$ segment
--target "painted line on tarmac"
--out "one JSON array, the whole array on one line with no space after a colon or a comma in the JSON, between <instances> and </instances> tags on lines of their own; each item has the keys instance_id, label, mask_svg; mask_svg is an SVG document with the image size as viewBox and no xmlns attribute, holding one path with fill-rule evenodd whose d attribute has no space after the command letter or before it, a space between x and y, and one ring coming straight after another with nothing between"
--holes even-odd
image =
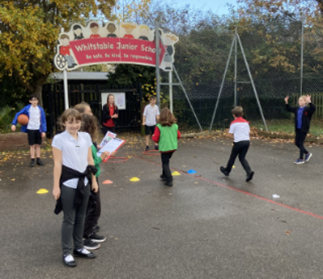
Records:
<instances>
[{"instance_id":1,"label":"painted line on tarmac","mask_svg":"<svg viewBox=\"0 0 323 279\"><path fill-rule=\"evenodd\" d=\"M173 168L171 168L172 170L177 171L188 176L207 182L211 184L216 185L236 191L249 196L271 203L291 210L311 216L323 220L323 216L319 215L306 211L290 206L271 200L267 198L262 197L255 194L250 193L230 186L201 177L201 176L189 174L183 171ZM133 157L156 165L161 166L161 164L147 159L136 156Z\"/></svg>"}]
</instances>

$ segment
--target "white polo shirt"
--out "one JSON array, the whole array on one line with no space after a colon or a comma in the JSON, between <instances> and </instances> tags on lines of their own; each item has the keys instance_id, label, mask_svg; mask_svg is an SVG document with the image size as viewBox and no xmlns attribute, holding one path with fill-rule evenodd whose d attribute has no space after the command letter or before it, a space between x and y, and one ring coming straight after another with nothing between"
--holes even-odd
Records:
<instances>
[{"instance_id":1,"label":"white polo shirt","mask_svg":"<svg viewBox=\"0 0 323 279\"><path fill-rule=\"evenodd\" d=\"M151 106L150 104L146 106L142 115L146 117L145 125L149 126L153 126L157 124L156 120L156 116L158 116L160 115L158 106L157 105Z\"/></svg>"},{"instance_id":2,"label":"white polo shirt","mask_svg":"<svg viewBox=\"0 0 323 279\"><path fill-rule=\"evenodd\" d=\"M249 122L242 118L242 117L238 117L233 121L231 122L229 132L230 133L234 135L234 142L237 142L250 140L250 131Z\"/></svg>"},{"instance_id":3,"label":"white polo shirt","mask_svg":"<svg viewBox=\"0 0 323 279\"><path fill-rule=\"evenodd\" d=\"M62 151L62 164L66 166L79 172L83 173L88 165L88 151L92 144L91 138L89 134L84 132L78 132L78 140L74 139L72 135L65 131L64 132L55 136L52 143L52 146ZM68 187L75 189L77 188L78 178L74 178L66 181L63 184ZM88 183L88 179L87 178L83 179L86 186Z\"/></svg>"},{"instance_id":4,"label":"white polo shirt","mask_svg":"<svg viewBox=\"0 0 323 279\"><path fill-rule=\"evenodd\" d=\"M27 127L28 130L39 130L40 126L40 121L41 113L39 108L37 107L39 106L33 107L31 104L29 111L29 121Z\"/></svg>"}]
</instances>

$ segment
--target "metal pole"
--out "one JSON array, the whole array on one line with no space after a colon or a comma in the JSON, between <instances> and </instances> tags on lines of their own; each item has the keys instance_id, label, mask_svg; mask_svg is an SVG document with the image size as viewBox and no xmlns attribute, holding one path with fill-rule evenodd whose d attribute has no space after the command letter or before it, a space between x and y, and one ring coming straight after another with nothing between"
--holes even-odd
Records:
<instances>
[{"instance_id":1,"label":"metal pole","mask_svg":"<svg viewBox=\"0 0 323 279\"><path fill-rule=\"evenodd\" d=\"M159 33L159 23L156 19L155 26L155 39L156 57L156 85L157 101L157 105L160 109L160 77L159 60L159 53L160 55L159 42L160 38Z\"/></svg>"},{"instance_id":2,"label":"metal pole","mask_svg":"<svg viewBox=\"0 0 323 279\"><path fill-rule=\"evenodd\" d=\"M257 101L261 116L266 130L267 132L268 130L265 119L263 113L262 109L258 96L254 82L250 71L249 67L244 51L240 38L239 34L237 33L236 35L239 42L240 47L245 63L248 73L252 86L254 91L255 97Z\"/></svg>"},{"instance_id":3,"label":"metal pole","mask_svg":"<svg viewBox=\"0 0 323 279\"><path fill-rule=\"evenodd\" d=\"M303 17L301 20L301 59L300 80L300 95L302 95L303 91L302 92L303 82L303 60L304 44L304 32Z\"/></svg>"},{"instance_id":4,"label":"metal pole","mask_svg":"<svg viewBox=\"0 0 323 279\"><path fill-rule=\"evenodd\" d=\"M233 49L234 44L236 39L236 35L235 35L232 41L232 42L229 55L228 58L225 69L221 84L216 103L212 118L209 130L210 132L212 129L212 128L215 117L219 102L221 94L222 94L223 87L226 75L229 65Z\"/></svg>"},{"instance_id":5,"label":"metal pole","mask_svg":"<svg viewBox=\"0 0 323 279\"><path fill-rule=\"evenodd\" d=\"M170 105L169 103L170 107L170 111L173 113L173 86L172 82L173 84L172 75L173 73L172 72L173 68L170 72L169 70L169 95Z\"/></svg>"},{"instance_id":6,"label":"metal pole","mask_svg":"<svg viewBox=\"0 0 323 279\"><path fill-rule=\"evenodd\" d=\"M173 69L179 82L181 85L183 91L187 100L192 111L194 116L201 131L202 133L203 131L203 129L200 123L196 114L195 113L194 108L193 108L189 99L186 91L180 78L174 65L173 64Z\"/></svg>"},{"instance_id":7,"label":"metal pole","mask_svg":"<svg viewBox=\"0 0 323 279\"><path fill-rule=\"evenodd\" d=\"M65 110L69 108L68 92L68 88L67 75L67 71L65 68L63 72L64 74L64 94L65 106Z\"/></svg>"},{"instance_id":8,"label":"metal pole","mask_svg":"<svg viewBox=\"0 0 323 279\"><path fill-rule=\"evenodd\" d=\"M237 106L237 36L235 35L235 56L234 73L234 106ZM236 35L237 33L237 25L235 29L235 33Z\"/></svg>"}]
</instances>

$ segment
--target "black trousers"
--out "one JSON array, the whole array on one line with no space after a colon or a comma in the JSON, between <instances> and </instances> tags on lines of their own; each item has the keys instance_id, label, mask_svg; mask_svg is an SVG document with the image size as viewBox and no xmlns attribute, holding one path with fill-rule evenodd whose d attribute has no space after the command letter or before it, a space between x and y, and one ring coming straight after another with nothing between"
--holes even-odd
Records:
<instances>
[{"instance_id":1,"label":"black trousers","mask_svg":"<svg viewBox=\"0 0 323 279\"><path fill-rule=\"evenodd\" d=\"M231 172L232 167L234 164L236 157L239 156L239 158L240 162L247 174L249 174L251 171L249 164L245 158L246 155L250 145L250 141L241 141L234 143L234 144L232 148L231 154L225 170L229 173Z\"/></svg>"},{"instance_id":2,"label":"black trousers","mask_svg":"<svg viewBox=\"0 0 323 279\"><path fill-rule=\"evenodd\" d=\"M83 234L84 238L88 238L93 232L93 227L97 224L101 214L101 207L100 192L100 188L96 194L92 190L91 192L87 208L84 227L84 232ZM97 182L99 186L99 184L98 179L97 177Z\"/></svg>"},{"instance_id":3,"label":"black trousers","mask_svg":"<svg viewBox=\"0 0 323 279\"><path fill-rule=\"evenodd\" d=\"M108 127L104 125L102 125L102 131L103 135L106 135L107 131L109 131L113 133L115 133L115 126L111 127Z\"/></svg>"},{"instance_id":4,"label":"black trousers","mask_svg":"<svg viewBox=\"0 0 323 279\"><path fill-rule=\"evenodd\" d=\"M300 159L303 159L304 155L304 154L308 154L308 151L305 149L304 144L305 139L307 135L307 133L305 132L301 132L301 129L296 129L295 145L300 149Z\"/></svg>"},{"instance_id":5,"label":"black trousers","mask_svg":"<svg viewBox=\"0 0 323 279\"><path fill-rule=\"evenodd\" d=\"M170 182L173 181L173 178L171 174L169 163L170 163L170 159L172 156L174 152L169 152L167 153L161 153L162 169L162 175L166 178L166 182Z\"/></svg>"}]
</instances>

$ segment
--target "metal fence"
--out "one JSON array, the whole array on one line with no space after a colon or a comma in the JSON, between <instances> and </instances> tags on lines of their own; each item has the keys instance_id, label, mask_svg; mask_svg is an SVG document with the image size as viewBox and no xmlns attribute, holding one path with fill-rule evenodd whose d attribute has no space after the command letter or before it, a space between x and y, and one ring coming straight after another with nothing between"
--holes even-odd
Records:
<instances>
[{"instance_id":1,"label":"metal fence","mask_svg":"<svg viewBox=\"0 0 323 279\"><path fill-rule=\"evenodd\" d=\"M323 70L323 38L321 28L313 25L303 24L301 20L295 19L289 16L281 17L264 21L257 21L241 24L223 24L211 23L200 24L186 32L179 34L180 40L175 46L175 66L184 87L195 112L203 129L209 129L223 78L235 32L239 34L247 62L249 66L265 119L290 119L290 114L285 110L284 99L286 95L290 95L290 105L296 105L298 97L302 94L310 94L317 107L315 117L323 118L323 82L322 78ZM224 80L222 92L212 129L222 129L227 127L232 120L231 110L234 104L243 106L245 117L253 122L262 121L261 116L242 53L239 46L233 49L232 56L228 64L228 70ZM200 130L184 93L180 86L173 86L173 111L182 130ZM100 92L107 89L106 86L83 88L71 83L69 91L72 105L82 100L91 103L99 118L100 113L98 101ZM167 103L169 98L169 86L161 86L163 101ZM63 108L58 98L53 100L56 118ZM168 72L161 71L161 83L167 83L169 77ZM57 98L63 94L62 86L54 90ZM133 105L137 111L142 98L138 96L138 105ZM173 83L179 82L173 74ZM136 118L141 117L140 112ZM137 91L141 90L140 85Z\"/></svg>"},{"instance_id":2,"label":"metal fence","mask_svg":"<svg viewBox=\"0 0 323 279\"><path fill-rule=\"evenodd\" d=\"M101 99L101 93L118 92L124 92L126 95L126 110L119 110L119 115L116 127L118 131L125 129L128 131L140 131L141 127L141 107L142 91L141 84L137 84L117 87L111 87L107 85L107 82L89 81L69 81L68 87L69 97L69 105L71 107L83 101L88 103L90 106L94 115L100 120L102 111L102 102L106 101ZM43 101L48 117L47 117L49 137L51 138L55 132L60 130L58 119L65 109L64 98L64 89L63 82L58 82L53 84L48 84L43 87Z\"/></svg>"},{"instance_id":3,"label":"metal fence","mask_svg":"<svg viewBox=\"0 0 323 279\"><path fill-rule=\"evenodd\" d=\"M283 17L267 22L260 22L238 25L237 29L255 85L263 111L265 120L290 118L290 114L285 110L284 99L286 95L291 95L290 104L296 106L298 96L305 94L311 95L314 103L318 107L314 117L323 118L323 82L322 78L323 70L323 43L321 31L319 27L304 24L299 20L288 17ZM175 60L174 64L185 87L193 107L204 129L208 129L211 121L235 31L235 27L213 26L207 25L193 30L187 34L180 36L180 40L176 45ZM222 93L212 129L227 128L232 119L231 110L235 102L234 98L236 86L237 105L243 106L246 118L253 121L261 121L260 113L240 48L238 48L233 54L229 62ZM199 129L181 88L174 87L174 113L180 125L192 129ZM164 73L162 79L168 81L168 74ZM166 87L161 89L167 96L168 88Z\"/></svg>"}]
</instances>

